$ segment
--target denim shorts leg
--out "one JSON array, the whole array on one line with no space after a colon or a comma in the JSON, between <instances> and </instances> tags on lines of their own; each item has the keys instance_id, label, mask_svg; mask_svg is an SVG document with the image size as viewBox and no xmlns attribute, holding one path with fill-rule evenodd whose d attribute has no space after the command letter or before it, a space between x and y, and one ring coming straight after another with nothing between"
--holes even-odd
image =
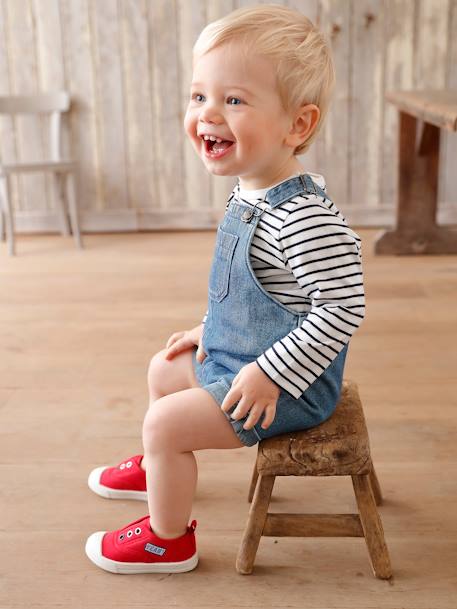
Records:
<instances>
[{"instance_id":1,"label":"denim shorts leg","mask_svg":"<svg viewBox=\"0 0 457 609\"><path fill-rule=\"evenodd\" d=\"M252 446L264 439L282 434L306 429L317 426L329 418L335 410L341 391L344 367L348 346L347 344L323 373L309 387L297 400L281 388L276 407L276 412L274 420L266 430L261 427L263 417L249 430L242 429L250 413L238 421L231 419L230 414L235 409L236 404L225 414L242 443L247 446ZM196 360L196 346L192 351L192 359L196 376L200 385L211 394L220 406L231 387L223 376L217 381L206 385L202 383L201 374L202 365Z\"/></svg>"},{"instance_id":2,"label":"denim shorts leg","mask_svg":"<svg viewBox=\"0 0 457 609\"><path fill-rule=\"evenodd\" d=\"M208 384L204 384L201 375L202 365L196 359L197 346L192 349L192 359L195 375L201 387L210 393L220 407L229 390L230 386L222 376L218 381ZM254 428L247 430L242 428L247 419L248 415L238 420L231 419L230 414L236 407L235 403L229 412L223 412L229 421L240 440L246 446L252 446L259 442L260 438Z\"/></svg>"}]
</instances>

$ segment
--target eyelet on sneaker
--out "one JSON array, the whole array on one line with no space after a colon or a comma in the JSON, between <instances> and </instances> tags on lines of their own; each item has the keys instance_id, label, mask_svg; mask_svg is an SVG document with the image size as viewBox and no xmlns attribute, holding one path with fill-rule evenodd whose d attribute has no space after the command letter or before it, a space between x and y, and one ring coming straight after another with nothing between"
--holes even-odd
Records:
<instances>
[{"instance_id":1,"label":"eyelet on sneaker","mask_svg":"<svg viewBox=\"0 0 457 609\"><path fill-rule=\"evenodd\" d=\"M130 529L127 533L127 537L129 538L132 537L133 533Z\"/></svg>"},{"instance_id":2,"label":"eyelet on sneaker","mask_svg":"<svg viewBox=\"0 0 457 609\"><path fill-rule=\"evenodd\" d=\"M141 528L139 527L138 526L135 530L135 534L138 535L141 533Z\"/></svg>"},{"instance_id":3,"label":"eyelet on sneaker","mask_svg":"<svg viewBox=\"0 0 457 609\"><path fill-rule=\"evenodd\" d=\"M119 536L119 540L121 541L123 540L125 536L124 534L120 534Z\"/></svg>"},{"instance_id":4,"label":"eyelet on sneaker","mask_svg":"<svg viewBox=\"0 0 457 609\"><path fill-rule=\"evenodd\" d=\"M131 461L130 461L126 463L126 467L129 468L131 468L133 464L132 463Z\"/></svg>"},{"instance_id":5,"label":"eyelet on sneaker","mask_svg":"<svg viewBox=\"0 0 457 609\"><path fill-rule=\"evenodd\" d=\"M120 469L124 469L126 467L125 463L122 463L119 467Z\"/></svg>"}]
</instances>

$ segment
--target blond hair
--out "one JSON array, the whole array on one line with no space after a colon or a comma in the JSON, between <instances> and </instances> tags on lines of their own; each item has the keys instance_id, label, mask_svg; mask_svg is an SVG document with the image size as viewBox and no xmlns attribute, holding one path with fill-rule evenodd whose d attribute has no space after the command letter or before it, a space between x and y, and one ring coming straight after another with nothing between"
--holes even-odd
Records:
<instances>
[{"instance_id":1,"label":"blond hair","mask_svg":"<svg viewBox=\"0 0 457 609\"><path fill-rule=\"evenodd\" d=\"M293 115L301 105L314 104L319 107L320 115L314 130L307 140L294 149L294 156L306 151L317 136L326 117L335 81L335 74L330 46L326 38L304 14L292 9L278 4L266 4L240 8L209 24L203 29L193 47L193 60L226 42L240 41L247 53L251 50L272 60L276 67L278 92L284 109L289 115Z\"/></svg>"}]
</instances>

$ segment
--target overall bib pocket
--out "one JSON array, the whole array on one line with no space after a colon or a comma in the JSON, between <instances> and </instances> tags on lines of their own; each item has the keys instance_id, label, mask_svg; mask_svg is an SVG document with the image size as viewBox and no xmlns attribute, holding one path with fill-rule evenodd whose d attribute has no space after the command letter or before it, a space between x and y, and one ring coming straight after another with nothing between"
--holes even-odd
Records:
<instances>
[{"instance_id":1,"label":"overall bib pocket","mask_svg":"<svg viewBox=\"0 0 457 609\"><path fill-rule=\"evenodd\" d=\"M218 227L215 249L212 266L210 271L208 292L210 297L215 301L220 302L227 296L229 288L231 266L235 248L239 238L236 234L229 233Z\"/></svg>"}]
</instances>

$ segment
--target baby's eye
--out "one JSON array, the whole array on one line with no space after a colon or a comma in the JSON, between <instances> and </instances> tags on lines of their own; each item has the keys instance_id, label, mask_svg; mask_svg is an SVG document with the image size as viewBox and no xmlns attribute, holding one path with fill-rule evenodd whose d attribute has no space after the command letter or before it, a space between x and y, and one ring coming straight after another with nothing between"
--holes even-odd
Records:
<instances>
[{"instance_id":1,"label":"baby's eye","mask_svg":"<svg viewBox=\"0 0 457 609\"><path fill-rule=\"evenodd\" d=\"M194 99L198 102L203 100L197 99L198 98L204 98L204 96L202 94L196 93L192 95L192 99ZM230 100L236 100L241 103L242 103L242 100L240 98L236 98L236 97L231 96L227 99ZM233 103L229 103L229 105L239 105L238 103L232 104Z\"/></svg>"}]
</instances>

